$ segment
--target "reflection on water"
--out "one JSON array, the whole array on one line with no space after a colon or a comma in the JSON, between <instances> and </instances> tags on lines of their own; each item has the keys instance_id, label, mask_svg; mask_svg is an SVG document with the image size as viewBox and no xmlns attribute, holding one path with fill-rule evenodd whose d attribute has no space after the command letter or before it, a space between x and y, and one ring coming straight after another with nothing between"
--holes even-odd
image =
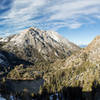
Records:
<instances>
[{"instance_id":1,"label":"reflection on water","mask_svg":"<svg viewBox=\"0 0 100 100\"><path fill-rule=\"evenodd\" d=\"M5 95L7 94L1 95L0 93L0 100L24 100L22 99L21 99L17 97L16 97L13 95ZM53 94L49 96L49 100L54 100L54 95L55 97L56 95L56 99L55 100L59 100L58 95L58 93L54 94ZM36 99L31 99L32 100L38 100ZM26 100L30 100L30 99L26 99Z\"/></svg>"},{"instance_id":2,"label":"reflection on water","mask_svg":"<svg viewBox=\"0 0 100 100\"><path fill-rule=\"evenodd\" d=\"M15 97L11 95L5 95L7 94L1 95L0 93L0 100L18 100L17 98L13 98Z\"/></svg>"},{"instance_id":3,"label":"reflection on water","mask_svg":"<svg viewBox=\"0 0 100 100\"><path fill-rule=\"evenodd\" d=\"M1 93L0 95L0 100L7 100L1 96Z\"/></svg>"},{"instance_id":4,"label":"reflection on water","mask_svg":"<svg viewBox=\"0 0 100 100\"><path fill-rule=\"evenodd\" d=\"M44 80L42 79L37 79L39 80L34 80L30 81L32 80L23 81L19 80L21 81L9 80L7 80L5 84L5 85L0 86L4 89L1 89L4 91L0 92L0 100L33 100L31 96L29 95L33 93L38 93L38 92L40 88L40 86L42 86L44 82Z\"/></svg>"},{"instance_id":5,"label":"reflection on water","mask_svg":"<svg viewBox=\"0 0 100 100\"><path fill-rule=\"evenodd\" d=\"M21 99L17 97L16 97L13 95L5 95L7 94L1 95L0 93L0 100L24 100L22 99ZM49 96L49 100L54 100L54 96L56 96L55 100L60 100L58 96L58 93L54 94L53 94ZM38 100L36 99L31 99L32 100ZM26 100L30 100L30 99L26 99Z\"/></svg>"},{"instance_id":6,"label":"reflection on water","mask_svg":"<svg viewBox=\"0 0 100 100\"><path fill-rule=\"evenodd\" d=\"M54 100L54 94L50 95L49 99L52 100ZM55 93L56 99L57 100L59 100L58 93Z\"/></svg>"},{"instance_id":7,"label":"reflection on water","mask_svg":"<svg viewBox=\"0 0 100 100\"><path fill-rule=\"evenodd\" d=\"M14 95L10 95L6 94L8 95L5 94L1 95L0 93L0 100L73 100L71 99L62 97L59 98L59 95L61 94L56 93L54 94L48 95L48 97L44 98L46 97L40 98L34 98L36 99L30 98L23 98L25 99L18 97L17 97ZM80 99L76 98L78 99L72 99L74 100L82 100Z\"/></svg>"},{"instance_id":8,"label":"reflection on water","mask_svg":"<svg viewBox=\"0 0 100 100\"><path fill-rule=\"evenodd\" d=\"M62 88L62 90L60 92L52 94L48 94L47 90L44 89L43 93L40 95L41 94L35 95L34 94L32 96L32 93L36 92L37 93L38 93L40 86L43 85L44 80L40 79L39 80L31 81L14 81L8 80L6 83L6 88L4 88L1 86L3 89L2 93L1 91L0 94L0 100L92 100L92 99L83 99L83 95L82 91L80 87L68 87L66 88L67 87ZM90 94L91 97L91 93L87 93L85 94ZM86 95L86 98L87 98L88 95ZM95 100L96 100L98 99L93 99ZM34 96L34 99L33 97Z\"/></svg>"}]
</instances>

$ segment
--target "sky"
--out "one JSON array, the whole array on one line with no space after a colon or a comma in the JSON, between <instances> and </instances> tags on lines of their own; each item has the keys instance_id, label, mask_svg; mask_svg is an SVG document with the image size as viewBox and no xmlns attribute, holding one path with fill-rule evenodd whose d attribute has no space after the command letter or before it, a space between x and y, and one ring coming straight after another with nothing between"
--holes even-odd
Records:
<instances>
[{"instance_id":1,"label":"sky","mask_svg":"<svg viewBox=\"0 0 100 100\"><path fill-rule=\"evenodd\" d=\"M62 36L75 43L78 45L86 45L90 43L97 35L100 35L100 0L0 0L0 37L4 37L10 35L20 33L21 31L30 27L35 27L39 28L43 30L52 30L57 32L62 35Z\"/></svg>"}]
</instances>

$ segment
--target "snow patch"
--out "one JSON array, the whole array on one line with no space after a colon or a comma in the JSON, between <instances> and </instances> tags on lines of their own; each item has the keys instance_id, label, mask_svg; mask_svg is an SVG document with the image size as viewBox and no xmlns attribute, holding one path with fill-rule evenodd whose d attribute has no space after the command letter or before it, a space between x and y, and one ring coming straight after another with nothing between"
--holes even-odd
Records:
<instances>
[{"instance_id":1,"label":"snow patch","mask_svg":"<svg viewBox=\"0 0 100 100\"><path fill-rule=\"evenodd\" d=\"M47 30L48 35L52 38L58 42L60 42L60 39L57 33L56 32L48 31Z\"/></svg>"},{"instance_id":2,"label":"snow patch","mask_svg":"<svg viewBox=\"0 0 100 100\"><path fill-rule=\"evenodd\" d=\"M1 40L0 38L0 42L8 42L9 39L7 38L2 38Z\"/></svg>"}]
</instances>

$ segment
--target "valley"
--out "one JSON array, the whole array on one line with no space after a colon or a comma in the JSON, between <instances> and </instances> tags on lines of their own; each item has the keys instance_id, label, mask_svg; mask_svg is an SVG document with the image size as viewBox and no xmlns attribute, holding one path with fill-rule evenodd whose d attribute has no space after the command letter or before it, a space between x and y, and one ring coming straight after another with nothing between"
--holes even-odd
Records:
<instances>
[{"instance_id":1,"label":"valley","mask_svg":"<svg viewBox=\"0 0 100 100\"><path fill-rule=\"evenodd\" d=\"M95 37L95 38L87 47L83 48L81 48L76 45L58 34L58 33L50 31L45 31L32 27L28 29L27 29L22 32L21 33L6 37L7 38L0 38L0 90L1 94L7 94L6 96L8 99L12 95L17 98L18 97L22 98L24 97L22 100L28 100L29 97L34 100L46 100L95 100L99 100L100 90L100 40L100 36ZM25 94L27 97L25 98Z\"/></svg>"}]
</instances>

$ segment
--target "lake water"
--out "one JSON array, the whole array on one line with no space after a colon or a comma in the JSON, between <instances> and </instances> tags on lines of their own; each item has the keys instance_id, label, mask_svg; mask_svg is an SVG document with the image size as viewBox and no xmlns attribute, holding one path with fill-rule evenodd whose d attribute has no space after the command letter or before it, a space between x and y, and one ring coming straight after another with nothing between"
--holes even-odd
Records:
<instances>
[{"instance_id":1,"label":"lake water","mask_svg":"<svg viewBox=\"0 0 100 100\"><path fill-rule=\"evenodd\" d=\"M17 81L7 80L8 81L4 84L6 84L6 90L3 90L2 94L1 92L0 95L0 100L33 100L31 99L30 98L29 94L34 93L38 93L40 86L42 86L44 82L44 80L42 79L37 79L39 80L34 80L30 81L32 80L23 81L19 80L21 81ZM19 93L24 93L25 92L27 93L23 94L23 98L25 99L20 99L20 97L17 97L21 94ZM17 96L16 98L16 94L17 92Z\"/></svg>"},{"instance_id":2,"label":"lake water","mask_svg":"<svg viewBox=\"0 0 100 100\"><path fill-rule=\"evenodd\" d=\"M40 96L41 95L34 97L36 98L33 98L29 95L35 92L37 93L38 92L41 85L43 85L44 81L43 79L38 79L40 80L30 81L14 81L8 80L7 85L8 89L1 93L0 91L0 100L93 100L91 99L80 99L84 97L82 97L83 95L83 94L80 88L78 87L73 88L71 87L68 88L64 87L61 92L52 94L49 94L46 92ZM92 98L91 93L86 93L85 95L86 98L88 97L90 98L91 96ZM100 100L100 99L93 99L95 100ZM7 92L8 91L10 92ZM22 93L24 94L21 94Z\"/></svg>"},{"instance_id":3,"label":"lake water","mask_svg":"<svg viewBox=\"0 0 100 100\"><path fill-rule=\"evenodd\" d=\"M71 99L67 98L59 97L58 93L54 93L56 94L47 95L49 96L47 97L43 96L45 97L35 98L35 99L28 97L27 99L26 97L22 99L22 98L14 96L15 95L6 95L6 94L2 96L1 94L0 96L0 100L82 100L78 98L76 99Z\"/></svg>"},{"instance_id":4,"label":"lake water","mask_svg":"<svg viewBox=\"0 0 100 100\"><path fill-rule=\"evenodd\" d=\"M3 96L0 94L0 100L24 100L22 99L14 97L16 96L10 95L9 96L5 94L5 98L4 96L3 98L4 94ZM54 95L50 95L49 98L49 100L54 100ZM60 100L57 93L55 94L56 98L55 100ZM29 100L38 100L36 99L26 99Z\"/></svg>"},{"instance_id":5,"label":"lake water","mask_svg":"<svg viewBox=\"0 0 100 100\"><path fill-rule=\"evenodd\" d=\"M5 100L7 99L3 98L0 94L0 100Z\"/></svg>"}]
</instances>

